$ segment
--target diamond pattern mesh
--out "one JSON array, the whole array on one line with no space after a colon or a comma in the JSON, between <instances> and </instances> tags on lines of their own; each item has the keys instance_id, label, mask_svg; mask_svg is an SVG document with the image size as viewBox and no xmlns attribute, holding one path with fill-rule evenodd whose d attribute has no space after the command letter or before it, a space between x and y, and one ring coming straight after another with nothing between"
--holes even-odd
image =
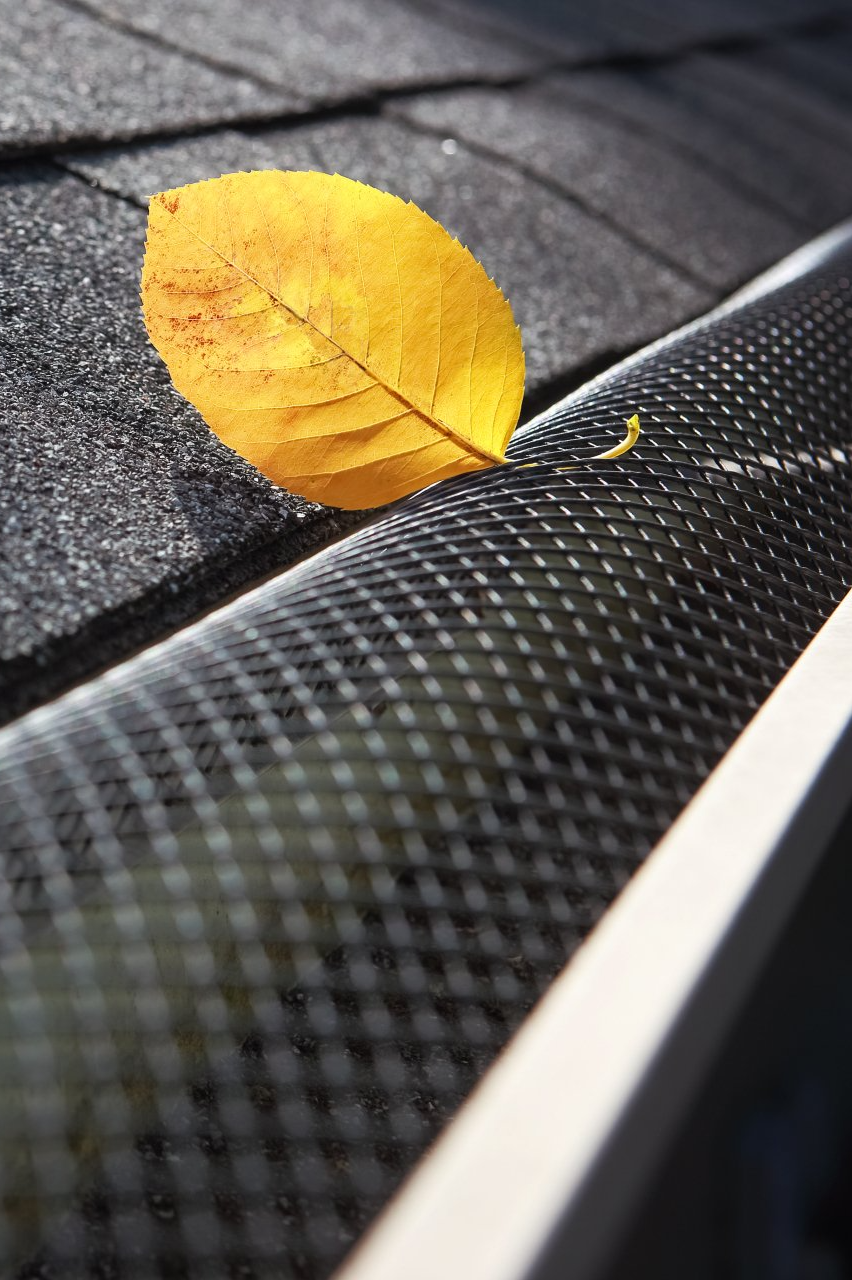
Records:
<instances>
[{"instance_id":1,"label":"diamond pattern mesh","mask_svg":"<svg viewBox=\"0 0 852 1280\"><path fill-rule=\"evenodd\" d=\"M328 1277L850 584L850 348L852 243L835 248L788 285L714 317L598 380L516 437L512 466L438 485L400 504L345 539L141 656L1 733L0 816L4 872L0 887L0 1236L6 1273L26 1277ZM581 460L613 443L636 410L644 433L628 458L586 466Z\"/></svg>"}]
</instances>

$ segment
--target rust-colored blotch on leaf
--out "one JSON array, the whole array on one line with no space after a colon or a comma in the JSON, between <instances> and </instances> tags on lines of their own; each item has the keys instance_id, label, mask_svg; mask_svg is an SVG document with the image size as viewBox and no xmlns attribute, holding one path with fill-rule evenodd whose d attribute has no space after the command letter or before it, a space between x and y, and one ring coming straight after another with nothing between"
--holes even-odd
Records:
<instances>
[{"instance_id":1,"label":"rust-colored blotch on leaf","mask_svg":"<svg viewBox=\"0 0 852 1280\"><path fill-rule=\"evenodd\" d=\"M147 329L178 390L192 402L221 439L279 484L310 499L351 509L378 506L440 479L500 463L520 410L525 362L519 332L506 299L469 252L417 206L345 177L315 172L263 171L231 174L164 192L152 197L141 289Z\"/></svg>"}]
</instances>

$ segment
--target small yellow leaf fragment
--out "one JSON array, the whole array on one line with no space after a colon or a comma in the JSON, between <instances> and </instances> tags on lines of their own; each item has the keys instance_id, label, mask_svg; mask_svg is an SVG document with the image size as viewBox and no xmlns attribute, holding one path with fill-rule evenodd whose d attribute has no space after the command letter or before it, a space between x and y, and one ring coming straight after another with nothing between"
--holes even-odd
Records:
<instances>
[{"instance_id":1,"label":"small yellow leaf fragment","mask_svg":"<svg viewBox=\"0 0 852 1280\"><path fill-rule=\"evenodd\" d=\"M151 199L142 287L143 311L150 338L167 365L177 389L196 406L218 436L276 482L311 499L347 508L378 506L447 476L500 464L520 410L525 378L520 334L506 299L473 256L422 210L391 195L339 175L275 170L225 175L158 194Z\"/></svg>"}]
</instances>

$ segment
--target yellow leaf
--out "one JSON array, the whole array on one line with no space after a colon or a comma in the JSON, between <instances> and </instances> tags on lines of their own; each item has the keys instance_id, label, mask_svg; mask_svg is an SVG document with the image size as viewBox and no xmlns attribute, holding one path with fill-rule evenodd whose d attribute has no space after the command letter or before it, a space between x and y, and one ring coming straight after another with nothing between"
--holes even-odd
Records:
<instances>
[{"instance_id":1,"label":"yellow leaf","mask_svg":"<svg viewBox=\"0 0 852 1280\"><path fill-rule=\"evenodd\" d=\"M415 205L342 176L311 172L261 171L231 174L164 192L152 197L141 286L147 330L180 392L193 403L220 438L282 486L311 499L351 509L379 505L447 476L500 463L520 410L525 360L509 303L469 252Z\"/></svg>"}]
</instances>

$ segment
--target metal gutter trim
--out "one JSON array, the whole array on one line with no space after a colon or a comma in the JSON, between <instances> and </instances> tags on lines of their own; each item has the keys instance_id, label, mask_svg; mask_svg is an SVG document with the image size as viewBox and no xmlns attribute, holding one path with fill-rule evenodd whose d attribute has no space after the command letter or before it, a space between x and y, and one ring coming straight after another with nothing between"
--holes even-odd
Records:
<instances>
[{"instance_id":1,"label":"metal gutter trim","mask_svg":"<svg viewBox=\"0 0 852 1280\"><path fill-rule=\"evenodd\" d=\"M718 1048L848 804L852 772L852 597L850 593L790 670L552 987L433 1149L341 1269L337 1280L451 1280L504 1280L601 1277L617 1242Z\"/></svg>"}]
</instances>

